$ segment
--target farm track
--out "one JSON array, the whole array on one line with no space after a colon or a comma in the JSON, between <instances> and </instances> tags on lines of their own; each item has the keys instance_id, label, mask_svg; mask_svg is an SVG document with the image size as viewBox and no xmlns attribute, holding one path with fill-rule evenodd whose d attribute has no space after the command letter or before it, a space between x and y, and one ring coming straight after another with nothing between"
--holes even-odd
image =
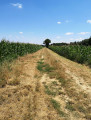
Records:
<instances>
[{"instance_id":1,"label":"farm track","mask_svg":"<svg viewBox=\"0 0 91 120\"><path fill-rule=\"evenodd\" d=\"M85 66L76 63L66 59L60 56L48 49L44 48L33 54L29 54L23 57L19 57L13 65L11 73L7 73L10 75L6 82L8 83L11 81L18 75L17 79L19 79L20 83L19 85L11 85L7 84L4 88L0 88L0 120L90 120L90 117L88 109L90 109L90 103L91 93L90 95L91 87L91 69ZM38 62L41 58L43 61L56 69L54 73L60 74L62 78L69 81L70 80L71 80L69 85L68 83L68 86L62 86L60 82L55 77L49 77L48 73L44 73L40 72L37 68ZM73 112L66 109L65 106L67 101L72 101L74 105L75 104L79 106L80 104L84 105L86 104L85 108L87 107L88 116L83 112L79 112L77 108L76 107L76 111ZM57 91L57 95L55 96L49 95L45 93L45 87L43 86L47 85L48 87L53 85L51 84L56 81L56 86L52 86L55 87ZM55 110L53 106L50 102L52 98L61 104L61 110L67 115L60 116L57 110ZM83 97L85 94L85 98Z\"/></svg>"}]
</instances>

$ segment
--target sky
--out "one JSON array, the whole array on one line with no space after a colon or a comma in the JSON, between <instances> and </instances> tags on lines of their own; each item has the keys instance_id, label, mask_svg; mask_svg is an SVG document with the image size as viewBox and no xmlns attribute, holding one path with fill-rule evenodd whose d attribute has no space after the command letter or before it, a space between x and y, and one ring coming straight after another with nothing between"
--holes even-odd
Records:
<instances>
[{"instance_id":1,"label":"sky","mask_svg":"<svg viewBox=\"0 0 91 120\"><path fill-rule=\"evenodd\" d=\"M70 43L68 42L80 41L84 39L89 38L91 35L91 0L0 0L0 42L4 37L4 39L15 42L33 43L38 44L42 44L45 39L50 39L52 43L56 43L65 42Z\"/></svg>"}]
</instances>

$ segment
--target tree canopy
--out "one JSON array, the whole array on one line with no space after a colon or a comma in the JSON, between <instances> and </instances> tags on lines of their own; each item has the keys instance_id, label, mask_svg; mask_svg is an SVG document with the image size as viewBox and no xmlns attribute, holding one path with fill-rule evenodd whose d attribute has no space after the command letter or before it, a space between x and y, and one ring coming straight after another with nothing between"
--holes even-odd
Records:
<instances>
[{"instance_id":1,"label":"tree canopy","mask_svg":"<svg viewBox=\"0 0 91 120\"><path fill-rule=\"evenodd\" d=\"M42 43L45 44L47 48L49 47L49 43L51 43L51 40L49 39L47 39Z\"/></svg>"},{"instance_id":2,"label":"tree canopy","mask_svg":"<svg viewBox=\"0 0 91 120\"><path fill-rule=\"evenodd\" d=\"M74 42L69 43L72 45L82 45L87 46L91 46L91 36L90 38L82 40L83 41L75 42L77 41Z\"/></svg>"}]
</instances>

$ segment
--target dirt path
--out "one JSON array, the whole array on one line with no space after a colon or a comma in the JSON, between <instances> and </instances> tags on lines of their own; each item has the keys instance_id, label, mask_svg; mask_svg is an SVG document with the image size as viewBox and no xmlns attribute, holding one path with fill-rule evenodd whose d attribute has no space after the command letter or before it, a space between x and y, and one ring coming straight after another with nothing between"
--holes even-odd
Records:
<instances>
[{"instance_id":1,"label":"dirt path","mask_svg":"<svg viewBox=\"0 0 91 120\"><path fill-rule=\"evenodd\" d=\"M12 62L12 71L6 72L10 75L9 76L7 80L7 84L5 88L0 88L0 120L86 120L90 120L90 114L89 112L90 108L90 104L91 78L91 69L90 69L85 66L83 66L61 57L50 50L45 48L44 48L35 53L27 55L23 57L19 57L13 64ZM54 68L57 68L52 71L42 72L37 69L38 63L40 60ZM20 82L16 85L14 81L15 79ZM57 78L59 76L62 78L61 81ZM69 101L71 103L68 105ZM80 104L82 106L79 108Z\"/></svg>"}]
</instances>

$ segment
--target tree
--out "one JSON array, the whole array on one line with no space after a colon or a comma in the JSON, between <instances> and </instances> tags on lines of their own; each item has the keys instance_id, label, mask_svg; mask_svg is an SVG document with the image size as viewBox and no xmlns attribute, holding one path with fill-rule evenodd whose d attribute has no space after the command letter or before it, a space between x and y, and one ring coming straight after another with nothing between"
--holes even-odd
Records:
<instances>
[{"instance_id":1,"label":"tree","mask_svg":"<svg viewBox=\"0 0 91 120\"><path fill-rule=\"evenodd\" d=\"M49 43L51 43L51 40L49 39L47 39L42 43L47 45L46 46L48 49Z\"/></svg>"},{"instance_id":2,"label":"tree","mask_svg":"<svg viewBox=\"0 0 91 120\"><path fill-rule=\"evenodd\" d=\"M88 41L88 44L91 45L91 35Z\"/></svg>"}]
</instances>

